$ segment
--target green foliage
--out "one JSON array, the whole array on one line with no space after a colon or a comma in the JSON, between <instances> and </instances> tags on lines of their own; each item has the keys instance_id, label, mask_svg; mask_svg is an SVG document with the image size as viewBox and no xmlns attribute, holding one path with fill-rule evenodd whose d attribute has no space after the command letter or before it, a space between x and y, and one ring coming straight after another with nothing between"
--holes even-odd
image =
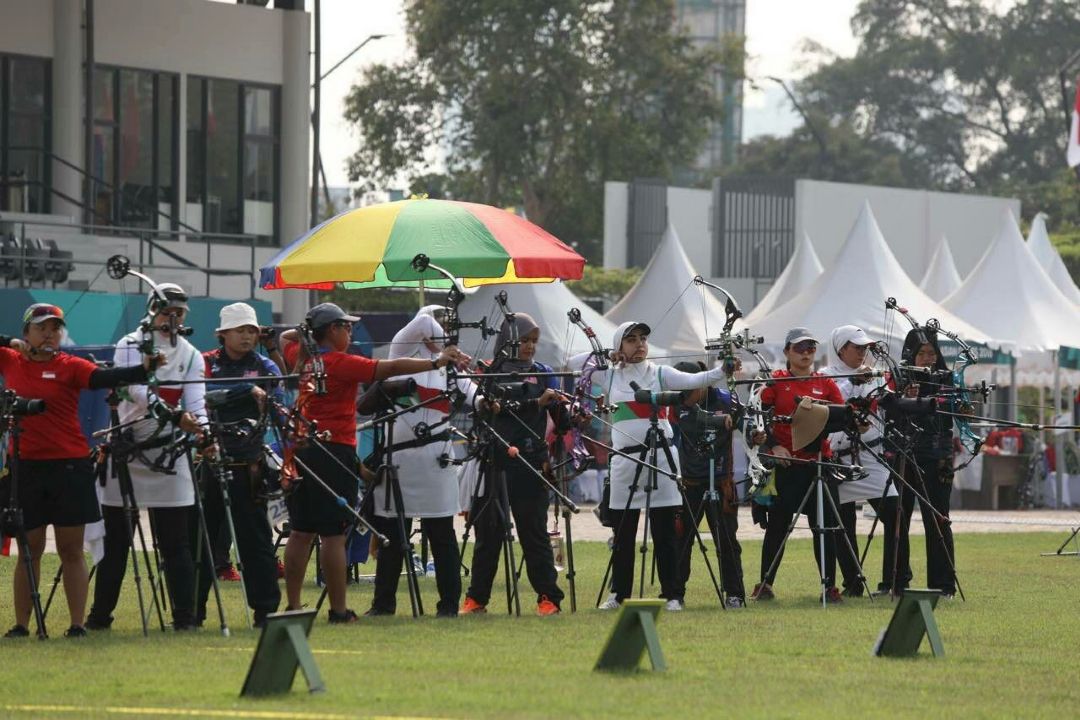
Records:
<instances>
[{"instance_id":1,"label":"green foliage","mask_svg":"<svg viewBox=\"0 0 1080 720\"><path fill-rule=\"evenodd\" d=\"M422 188L432 197L452 197L494 204L524 206L527 216L595 261L602 229L602 182L644 176L670 176L674 167L695 157L707 131L707 121L721 117L719 104L709 91L715 71L741 78L743 53L740 44L717 52L696 49L688 38L673 31L673 0L582 2L576 0L412 0L406 4L406 23L415 58L405 63L370 67L347 97L345 117L358 130L359 147L348 163L350 178L377 188L406 180L414 190Z\"/></svg>"},{"instance_id":2,"label":"green foliage","mask_svg":"<svg viewBox=\"0 0 1080 720\"><path fill-rule=\"evenodd\" d=\"M320 302L333 302L349 312L354 311L361 313L373 311L393 311L414 312L421 307L418 289L394 288L362 289L353 290L337 288L320 294ZM446 293L434 293L429 290L425 292L424 303L429 304L440 302Z\"/></svg>"},{"instance_id":3,"label":"green foliage","mask_svg":"<svg viewBox=\"0 0 1080 720\"><path fill-rule=\"evenodd\" d=\"M641 276L642 268L605 268L587 264L584 268L582 280L567 282L568 288L581 298L590 300L595 299L601 299L610 304L617 302L631 289Z\"/></svg>"}]
</instances>

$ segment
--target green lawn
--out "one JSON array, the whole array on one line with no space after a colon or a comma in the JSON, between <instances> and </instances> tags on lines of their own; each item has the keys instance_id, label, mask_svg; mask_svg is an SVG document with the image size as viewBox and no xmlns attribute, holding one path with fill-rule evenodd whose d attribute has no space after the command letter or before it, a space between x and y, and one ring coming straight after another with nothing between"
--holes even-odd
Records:
<instances>
[{"instance_id":1,"label":"green lawn","mask_svg":"<svg viewBox=\"0 0 1080 720\"><path fill-rule=\"evenodd\" d=\"M76 642L60 637L67 614L61 599L51 613L53 640L0 641L4 681L0 690L0 717L188 716L193 717L675 717L1073 717L1080 707L1076 663L1080 655L1080 562L1075 558L1041 558L1038 552L1055 549L1064 535L1058 534L961 534L956 541L966 601L941 602L936 613L948 656L933 660L925 644L917 660L872 659L869 650L892 610L888 600L855 600L824 611L815 605L815 575L809 541L794 542L785 558L774 603L737 612L721 612L695 553L696 571L685 613L661 615L658 626L669 672L610 676L590 671L614 616L590 609L608 554L599 543L579 543L579 613L541 619L530 614L515 619L504 615L498 588L489 615L455 620L380 618L341 628L318 622L310 640L329 692L309 697L300 678L289 697L245 702L237 697L257 635L240 629L228 640L212 628L193 634L140 637L133 585L125 594L115 630ZM12 622L8 597L13 559L0 563L3 592L0 619L5 629ZM231 624L240 627L239 589L232 583L227 587ZM350 605L361 611L370 603L370 584L351 589ZM761 545L745 547L746 577L755 577ZM425 605L433 612L435 599L433 580L424 578ZM912 538L913 554L921 561L922 539ZM398 611L409 611L403 582ZM917 581L923 577L922 561L916 564Z\"/></svg>"}]
</instances>

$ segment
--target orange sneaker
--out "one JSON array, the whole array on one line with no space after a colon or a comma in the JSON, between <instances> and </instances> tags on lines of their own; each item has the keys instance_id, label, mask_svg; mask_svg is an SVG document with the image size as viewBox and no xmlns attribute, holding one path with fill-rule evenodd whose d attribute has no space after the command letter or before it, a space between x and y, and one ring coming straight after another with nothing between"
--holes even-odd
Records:
<instances>
[{"instance_id":1,"label":"orange sneaker","mask_svg":"<svg viewBox=\"0 0 1080 720\"><path fill-rule=\"evenodd\" d=\"M486 613L486 605L481 604L469 596L466 596L465 600L460 610L460 614L479 614Z\"/></svg>"},{"instance_id":2,"label":"orange sneaker","mask_svg":"<svg viewBox=\"0 0 1080 720\"><path fill-rule=\"evenodd\" d=\"M234 582L240 581L241 577L238 571L234 565L230 563L217 571L217 575L220 580Z\"/></svg>"},{"instance_id":3,"label":"orange sneaker","mask_svg":"<svg viewBox=\"0 0 1080 720\"><path fill-rule=\"evenodd\" d=\"M537 614L540 616L550 616L559 614L561 611L559 606L553 602L546 596L542 595L538 603L537 610Z\"/></svg>"}]
</instances>

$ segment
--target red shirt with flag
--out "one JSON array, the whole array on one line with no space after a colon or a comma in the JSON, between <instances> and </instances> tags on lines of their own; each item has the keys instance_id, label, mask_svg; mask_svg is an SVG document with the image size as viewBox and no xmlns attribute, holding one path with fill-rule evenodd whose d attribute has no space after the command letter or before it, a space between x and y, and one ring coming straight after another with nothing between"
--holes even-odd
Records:
<instances>
[{"instance_id":1,"label":"red shirt with flag","mask_svg":"<svg viewBox=\"0 0 1080 720\"><path fill-rule=\"evenodd\" d=\"M773 408L775 414L788 416L792 415L797 405L795 397L810 397L815 400L836 404L844 404L844 399L834 380L819 373L814 373L804 379L774 383L763 390L761 396L762 405ZM792 452L792 432L790 423L774 423L771 430L773 438L787 449L797 458L806 459L816 459L818 453L805 449ZM787 370L777 370L771 376L775 378L786 378L795 377ZM827 441L822 444L825 457L831 457Z\"/></svg>"},{"instance_id":2,"label":"red shirt with flag","mask_svg":"<svg viewBox=\"0 0 1080 720\"><path fill-rule=\"evenodd\" d=\"M302 378L299 402L304 418L316 421L318 432L330 431L332 442L356 446L356 404L359 385L373 382L378 361L338 351L330 351L321 354L326 374L326 395L315 395ZM294 367L299 353L299 342L286 342L282 348L283 356L290 367Z\"/></svg>"},{"instance_id":3,"label":"red shirt with flag","mask_svg":"<svg viewBox=\"0 0 1080 720\"><path fill-rule=\"evenodd\" d=\"M78 406L80 390L88 388L90 376L97 368L91 361L60 352L46 362L31 361L12 348L0 348L0 370L6 389L14 391L19 397L45 400L45 413L22 417L19 454L22 459L41 460L79 458L89 456L89 446L79 423Z\"/></svg>"}]
</instances>

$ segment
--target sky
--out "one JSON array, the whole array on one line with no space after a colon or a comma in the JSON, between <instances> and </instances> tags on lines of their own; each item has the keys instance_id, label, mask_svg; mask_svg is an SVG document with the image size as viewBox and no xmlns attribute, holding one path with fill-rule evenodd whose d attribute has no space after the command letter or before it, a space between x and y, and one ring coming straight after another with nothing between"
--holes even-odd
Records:
<instances>
[{"instance_id":1,"label":"sky","mask_svg":"<svg viewBox=\"0 0 1080 720\"><path fill-rule=\"evenodd\" d=\"M324 73L371 34L386 34L385 38L371 41L325 80L322 87L321 144L328 185L347 186L346 161L358 141L342 117L345 97L364 66L381 62L391 63L408 59L409 51L404 29L401 0L322 0L322 64ZM809 70L800 48L804 40L811 39L842 56L851 56L856 46L849 23L858 0L747 0L747 73L751 80L771 75L787 80L800 78ZM780 87L773 82L761 79L759 88L749 82L745 88L743 140L764 134L785 135L799 124L798 118Z\"/></svg>"}]
</instances>

